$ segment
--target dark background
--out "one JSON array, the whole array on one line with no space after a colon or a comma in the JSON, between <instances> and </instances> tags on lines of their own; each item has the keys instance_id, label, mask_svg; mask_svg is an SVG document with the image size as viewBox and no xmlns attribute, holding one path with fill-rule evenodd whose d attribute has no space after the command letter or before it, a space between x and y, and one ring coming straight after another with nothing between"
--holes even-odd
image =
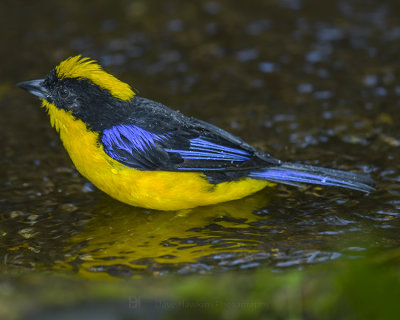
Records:
<instances>
[{"instance_id":1,"label":"dark background","mask_svg":"<svg viewBox=\"0 0 400 320\"><path fill-rule=\"evenodd\" d=\"M318 1L314 0L236 1L0 1L1 58L0 79L0 226L3 287L0 287L0 314L14 319L35 314L42 317L55 306L64 307L77 315L101 310L99 299L118 301L103 305L110 319L133 315L125 309L128 294L142 297L142 316L159 317L181 315L194 310L207 317L243 317L269 315L273 318L318 317L324 309L327 317L361 316L388 317L392 316L393 276L398 283L400 194L399 131L400 84L399 80L400 26L398 1ZM76 172L38 101L15 86L17 82L43 77L63 59L78 54L95 58L110 72L135 87L141 95L222 127L277 158L346 170L369 173L377 182L377 191L368 195L336 188L305 187L301 189L280 186L240 201L183 212L164 213L125 206L98 191ZM394 266L394 272L382 272L384 278L369 286L365 280L380 272L369 266L379 260L385 270ZM212 303L191 308L181 303L188 299ZM175 302L175 308L157 308L157 301ZM214 281L227 291L208 294ZM34 298L22 295L32 285L39 294ZM128 281L112 287L107 280L119 278ZM361 272L351 264L354 259L367 269ZM381 284L386 295L373 294ZM351 271L345 276L335 273L343 268ZM255 303L255 307L240 307L241 302ZM354 279L355 292L344 279ZM344 291L350 295L344 300L337 299ZM83 301L89 304L82 309L75 309ZM207 281L196 279L203 274L208 274ZM364 291L372 294L358 301ZM372 310L373 303L386 305ZM316 297L322 297L322 302L312 304ZM89 277L103 282L86 282ZM262 284L262 290L249 284ZM265 305L264 296L273 301ZM283 274L278 282L275 273Z\"/></svg>"}]
</instances>

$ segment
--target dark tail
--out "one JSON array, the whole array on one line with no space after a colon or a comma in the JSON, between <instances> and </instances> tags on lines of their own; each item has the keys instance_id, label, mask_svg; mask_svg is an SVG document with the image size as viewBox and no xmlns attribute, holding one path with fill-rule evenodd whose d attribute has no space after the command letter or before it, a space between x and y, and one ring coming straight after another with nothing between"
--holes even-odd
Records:
<instances>
[{"instance_id":1,"label":"dark tail","mask_svg":"<svg viewBox=\"0 0 400 320\"><path fill-rule=\"evenodd\" d=\"M255 171L250 173L249 177L256 179L268 180L268 181L292 185L298 186L298 183L308 183L329 186L334 186L358 190L365 192L370 192L375 190L374 186L376 182L366 175L331 169L293 163L282 163L281 165L267 168L262 171Z\"/></svg>"}]
</instances>

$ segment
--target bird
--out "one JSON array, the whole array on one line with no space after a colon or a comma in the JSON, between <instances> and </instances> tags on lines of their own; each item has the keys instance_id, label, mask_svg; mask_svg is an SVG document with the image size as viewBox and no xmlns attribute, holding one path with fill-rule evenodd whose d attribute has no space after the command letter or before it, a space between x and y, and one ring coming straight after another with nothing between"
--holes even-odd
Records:
<instances>
[{"instance_id":1,"label":"bird","mask_svg":"<svg viewBox=\"0 0 400 320\"><path fill-rule=\"evenodd\" d=\"M189 209L243 198L267 187L272 187L279 183L298 186L304 183L353 189L368 193L374 190L374 182L367 174L350 172L279 160L255 148L240 138L210 123L185 115L158 102L139 96L132 87L109 73L94 59L77 55L61 61L45 78L21 82L16 85L38 97L49 116L52 127L56 129L65 148L78 171L98 188L113 198L133 206L165 211Z\"/></svg>"}]
</instances>

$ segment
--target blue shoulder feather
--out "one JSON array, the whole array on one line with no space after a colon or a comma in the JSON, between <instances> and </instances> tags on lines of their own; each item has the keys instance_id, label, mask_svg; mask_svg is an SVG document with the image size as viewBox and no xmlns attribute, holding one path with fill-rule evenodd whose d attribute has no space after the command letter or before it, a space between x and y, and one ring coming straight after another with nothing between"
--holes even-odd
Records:
<instances>
[{"instance_id":1,"label":"blue shoulder feather","mask_svg":"<svg viewBox=\"0 0 400 320\"><path fill-rule=\"evenodd\" d=\"M114 159L121 162L135 167L137 166L143 169L146 169L146 163L149 159L153 149L156 148L156 142L160 142L167 139L166 135L157 135L134 125L118 125L104 130L102 134L101 141L107 154Z\"/></svg>"}]
</instances>

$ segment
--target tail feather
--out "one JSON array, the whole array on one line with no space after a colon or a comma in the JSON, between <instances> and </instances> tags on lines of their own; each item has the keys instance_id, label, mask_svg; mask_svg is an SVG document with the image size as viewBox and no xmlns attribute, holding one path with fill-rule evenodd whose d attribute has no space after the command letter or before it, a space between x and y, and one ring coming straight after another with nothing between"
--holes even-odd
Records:
<instances>
[{"instance_id":1,"label":"tail feather","mask_svg":"<svg viewBox=\"0 0 400 320\"><path fill-rule=\"evenodd\" d=\"M367 192L374 191L375 182L367 175L326 168L312 166L293 163L283 163L280 165L267 168L262 171L255 171L250 173L249 177L256 179L268 180L268 181L298 186L298 183L307 183L321 185L342 187Z\"/></svg>"}]
</instances>

